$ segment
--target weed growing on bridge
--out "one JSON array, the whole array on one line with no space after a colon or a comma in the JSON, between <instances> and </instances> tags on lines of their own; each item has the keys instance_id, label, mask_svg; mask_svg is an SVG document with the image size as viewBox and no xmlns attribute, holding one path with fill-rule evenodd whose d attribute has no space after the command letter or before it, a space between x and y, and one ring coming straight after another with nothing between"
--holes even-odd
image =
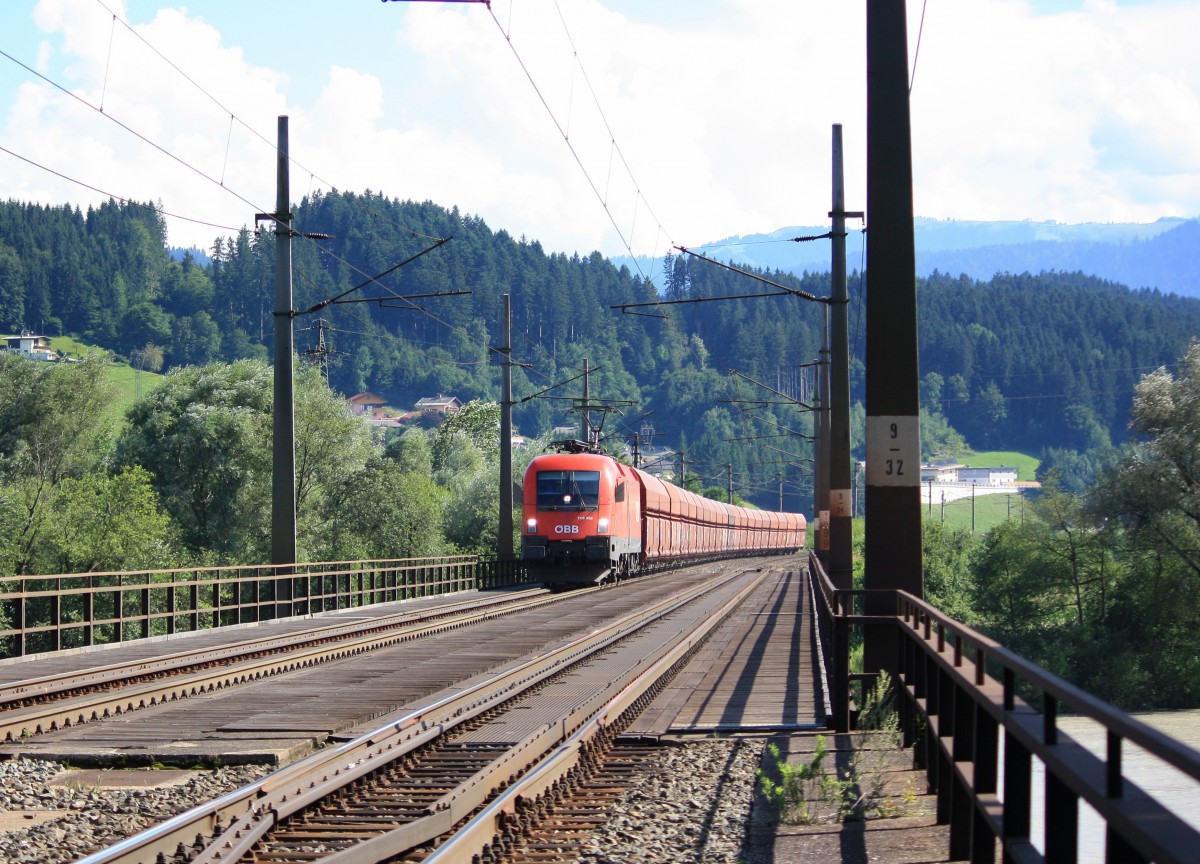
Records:
<instances>
[{"instance_id":1,"label":"weed growing on bridge","mask_svg":"<svg viewBox=\"0 0 1200 864\"><path fill-rule=\"evenodd\" d=\"M807 824L818 820L817 810L813 806L816 802L827 801L826 783L833 778L822 764L828 753L825 736L817 735L814 754L810 761L793 764L781 757L779 747L774 743L769 743L767 748L774 763L774 770L780 778L777 783L761 768L755 772L766 800L779 810L784 822Z\"/></svg>"},{"instance_id":2,"label":"weed growing on bridge","mask_svg":"<svg viewBox=\"0 0 1200 864\"><path fill-rule=\"evenodd\" d=\"M899 797L887 797L885 786L890 769L894 766L901 739L891 679L885 673L875 688L864 693L857 731L850 740L850 746L831 751L825 735L817 735L812 758L792 765L782 756L776 743L768 744L768 751L773 762L769 771L759 769L756 774L765 799L778 810L783 822L806 824L823 821L852 821L875 817L891 817L911 814L917 796L911 783ZM832 751L834 765L826 764Z\"/></svg>"}]
</instances>

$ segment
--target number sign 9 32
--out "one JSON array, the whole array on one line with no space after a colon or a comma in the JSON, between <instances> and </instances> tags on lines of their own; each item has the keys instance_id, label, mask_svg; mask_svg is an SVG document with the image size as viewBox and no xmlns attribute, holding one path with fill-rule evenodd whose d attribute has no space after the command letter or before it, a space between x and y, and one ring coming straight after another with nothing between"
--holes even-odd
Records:
<instances>
[{"instance_id":1,"label":"number sign 9 32","mask_svg":"<svg viewBox=\"0 0 1200 864\"><path fill-rule=\"evenodd\" d=\"M920 451L919 422L916 416L867 416L866 451L867 455L866 474L867 486L920 486Z\"/></svg>"}]
</instances>

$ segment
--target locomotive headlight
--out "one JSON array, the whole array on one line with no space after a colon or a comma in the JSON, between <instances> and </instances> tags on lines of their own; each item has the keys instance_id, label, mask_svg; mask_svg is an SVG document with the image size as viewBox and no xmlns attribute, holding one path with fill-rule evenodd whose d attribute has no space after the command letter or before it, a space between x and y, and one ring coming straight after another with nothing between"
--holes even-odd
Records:
<instances>
[{"instance_id":1,"label":"locomotive headlight","mask_svg":"<svg viewBox=\"0 0 1200 864\"><path fill-rule=\"evenodd\" d=\"M609 518L605 517L599 518L597 533L603 534L608 532L609 526Z\"/></svg>"},{"instance_id":2,"label":"locomotive headlight","mask_svg":"<svg viewBox=\"0 0 1200 864\"><path fill-rule=\"evenodd\" d=\"M536 533L537 527L537 518L529 518L527 521L527 532L531 534Z\"/></svg>"}]
</instances>

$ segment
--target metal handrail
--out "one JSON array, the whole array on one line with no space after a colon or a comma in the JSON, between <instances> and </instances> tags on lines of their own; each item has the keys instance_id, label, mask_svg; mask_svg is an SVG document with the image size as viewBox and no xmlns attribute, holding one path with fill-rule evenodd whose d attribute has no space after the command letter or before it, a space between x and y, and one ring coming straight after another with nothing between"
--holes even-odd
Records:
<instances>
[{"instance_id":1,"label":"metal handrail","mask_svg":"<svg viewBox=\"0 0 1200 864\"><path fill-rule=\"evenodd\" d=\"M1200 833L1122 774L1122 754L1127 740L1200 784L1200 753L1010 651L996 641L952 619L918 597L894 591L899 634L900 680L911 708L907 736L918 739L918 717L925 727L919 750L927 754L925 767L938 794L939 816L951 826L951 857L990 862L998 839L1006 861L1077 861L1079 800L1084 800L1105 820L1109 861L1152 862L1193 862L1200 845ZM1030 839L1031 763L1035 757L1046 766L1045 851L1040 853ZM1103 758L1092 753L1059 727L1056 718L1065 711L1092 719L1106 729L1107 745ZM1042 705L1029 705L1016 694L1021 683ZM1000 783L999 733L1004 733L1003 779Z\"/></svg>"},{"instance_id":2,"label":"metal handrail","mask_svg":"<svg viewBox=\"0 0 1200 864\"><path fill-rule=\"evenodd\" d=\"M328 611L461 591L519 584L526 578L520 561L481 561L474 555L440 557L299 563L290 565L256 565L0 577L0 610L8 626L0 630L0 658L149 637Z\"/></svg>"},{"instance_id":3,"label":"metal handrail","mask_svg":"<svg viewBox=\"0 0 1200 864\"><path fill-rule=\"evenodd\" d=\"M807 574L814 618L814 640L823 660L821 667L824 673L822 683L827 705L826 723L838 732L850 731L849 654L849 623L841 609L841 598L818 557L810 554Z\"/></svg>"},{"instance_id":4,"label":"metal handrail","mask_svg":"<svg viewBox=\"0 0 1200 864\"><path fill-rule=\"evenodd\" d=\"M950 859L993 863L998 842L1005 862L1077 862L1079 801L1086 801L1106 823L1107 862L1194 862L1200 845L1200 832L1122 774L1122 757L1127 741L1200 784L1200 753L1033 663L907 592L891 590L836 591L817 563L813 569L815 612L834 633L848 633L850 627L893 622L897 636L896 669L901 728L906 746L913 745L915 767L925 769L931 793L936 791L938 823L950 825ZM1064 713L1087 717L1104 728L1107 740L1104 756L1095 755L1058 726L1058 717ZM1031 839L1032 762L1035 758L1045 765L1045 834L1041 852ZM834 673L832 726L840 731L850 724L849 680L843 664ZM848 662L848 642L833 638L834 665ZM856 615L858 608L895 610L889 615ZM1028 703L1017 691L1033 695Z\"/></svg>"}]
</instances>

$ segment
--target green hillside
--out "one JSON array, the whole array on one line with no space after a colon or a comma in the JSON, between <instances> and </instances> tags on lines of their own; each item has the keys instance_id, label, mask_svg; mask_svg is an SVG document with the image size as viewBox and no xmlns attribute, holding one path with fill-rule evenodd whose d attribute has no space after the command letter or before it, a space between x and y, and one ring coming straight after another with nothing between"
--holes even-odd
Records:
<instances>
[{"instance_id":1,"label":"green hillside","mask_svg":"<svg viewBox=\"0 0 1200 864\"><path fill-rule=\"evenodd\" d=\"M984 534L1008 519L1021 519L1029 502L1021 492L1013 491L1005 493L978 495L947 502L943 505L935 501L932 506L924 505L923 518L930 522L941 522L951 529L971 531L973 526L975 534Z\"/></svg>"},{"instance_id":2,"label":"green hillside","mask_svg":"<svg viewBox=\"0 0 1200 864\"><path fill-rule=\"evenodd\" d=\"M139 396L156 388L162 380L162 375L147 371L134 369L125 359L111 355L106 375L115 387L115 397L110 406L110 417L120 422ZM52 347L68 359L81 359L93 352L106 353L105 349L89 344L69 336L52 336Z\"/></svg>"}]
</instances>

